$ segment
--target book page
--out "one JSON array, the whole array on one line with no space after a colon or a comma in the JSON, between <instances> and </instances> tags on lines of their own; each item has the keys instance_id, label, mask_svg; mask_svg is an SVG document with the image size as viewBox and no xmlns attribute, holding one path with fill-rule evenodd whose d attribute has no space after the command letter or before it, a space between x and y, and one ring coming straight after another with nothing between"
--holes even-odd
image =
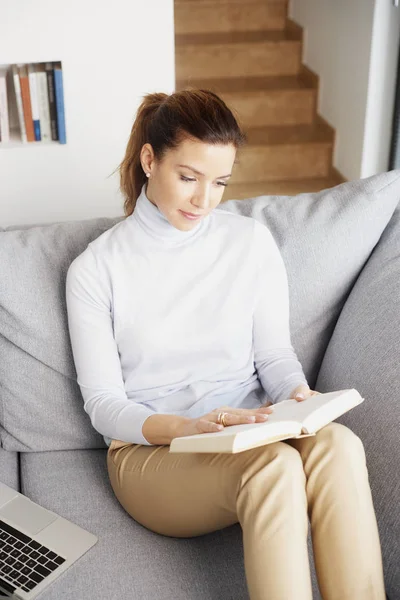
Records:
<instances>
[{"instance_id":1,"label":"book page","mask_svg":"<svg viewBox=\"0 0 400 600\"><path fill-rule=\"evenodd\" d=\"M317 408L303 420L303 430L307 432L317 431L340 416L364 401L360 394L355 390L349 390L347 393L338 395L338 394L328 402Z\"/></svg>"},{"instance_id":2,"label":"book page","mask_svg":"<svg viewBox=\"0 0 400 600\"><path fill-rule=\"evenodd\" d=\"M310 426L312 431L314 425L318 425L318 423L322 418L322 422L329 422L338 416L343 413L335 409L347 405L347 409L359 403L361 397L356 389L345 389L311 396L300 402L293 399L285 400L271 406L274 412L270 414L267 422L271 423L290 420L302 423L306 422ZM315 414L315 420L310 416ZM311 431L307 428L306 434Z\"/></svg>"}]
</instances>

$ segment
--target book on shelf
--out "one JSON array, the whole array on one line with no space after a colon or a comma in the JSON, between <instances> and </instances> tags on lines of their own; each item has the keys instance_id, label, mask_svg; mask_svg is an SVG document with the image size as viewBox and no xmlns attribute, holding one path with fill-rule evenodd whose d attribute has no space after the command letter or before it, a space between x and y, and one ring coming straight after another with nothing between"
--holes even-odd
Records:
<instances>
[{"instance_id":1,"label":"book on shelf","mask_svg":"<svg viewBox=\"0 0 400 600\"><path fill-rule=\"evenodd\" d=\"M9 123L8 106L7 89L6 78L7 70L2 68L0 71L0 139L6 142L9 141Z\"/></svg>"},{"instance_id":2,"label":"book on shelf","mask_svg":"<svg viewBox=\"0 0 400 600\"><path fill-rule=\"evenodd\" d=\"M169 452L176 453L187 452L204 453L236 453L286 439L314 436L321 429L340 416L364 401L364 399L355 388L346 389L313 395L300 402L294 399L284 400L272 405L273 412L269 414L267 421L260 423L243 424L228 426L221 431L184 436L173 438L170 444Z\"/></svg>"},{"instance_id":3,"label":"book on shelf","mask_svg":"<svg viewBox=\"0 0 400 600\"><path fill-rule=\"evenodd\" d=\"M18 137L22 143L37 142L48 142L57 141L62 144L66 144L66 132L62 65L60 61L54 62L22 64L15 64L0 68L0 142L8 142L13 141L10 130L19 132L12 137Z\"/></svg>"}]
</instances>

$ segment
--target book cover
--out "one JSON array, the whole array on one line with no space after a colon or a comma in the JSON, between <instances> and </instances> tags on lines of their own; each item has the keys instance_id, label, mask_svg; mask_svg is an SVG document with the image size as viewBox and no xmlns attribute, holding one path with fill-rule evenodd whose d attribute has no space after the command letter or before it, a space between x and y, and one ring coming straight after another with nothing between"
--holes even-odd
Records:
<instances>
[{"instance_id":1,"label":"book cover","mask_svg":"<svg viewBox=\"0 0 400 600\"><path fill-rule=\"evenodd\" d=\"M60 143L65 144L66 142L65 114L64 102L63 81L63 76L62 71L61 62L55 62L54 65L54 73L55 93L57 113L57 120L59 140Z\"/></svg>"},{"instance_id":2,"label":"book cover","mask_svg":"<svg viewBox=\"0 0 400 600\"><path fill-rule=\"evenodd\" d=\"M37 65L36 78L38 97L39 115L40 119L41 133L42 140L48 142L52 140L51 132L50 111L48 87L47 76L45 66L42 62Z\"/></svg>"},{"instance_id":3,"label":"book cover","mask_svg":"<svg viewBox=\"0 0 400 600\"><path fill-rule=\"evenodd\" d=\"M12 65L12 75L17 108L19 127L22 142L25 143L27 142L27 136L24 115L20 82L18 70L17 65Z\"/></svg>"},{"instance_id":4,"label":"book cover","mask_svg":"<svg viewBox=\"0 0 400 600\"><path fill-rule=\"evenodd\" d=\"M7 97L7 84L6 80L7 70L2 68L0 71L0 138L1 142L9 142L10 138L9 125L8 104Z\"/></svg>"},{"instance_id":5,"label":"book cover","mask_svg":"<svg viewBox=\"0 0 400 600\"><path fill-rule=\"evenodd\" d=\"M58 141L59 137L58 134L57 113L55 91L54 75L54 71L53 64L50 62L45 63L45 69L47 78L48 92L49 105L50 115L51 139L54 141Z\"/></svg>"},{"instance_id":6,"label":"book cover","mask_svg":"<svg viewBox=\"0 0 400 600\"><path fill-rule=\"evenodd\" d=\"M33 125L34 129L35 141L41 141L41 133L40 120L38 98L37 86L36 77L36 66L33 64L29 64L28 68L29 86L31 105Z\"/></svg>"},{"instance_id":7,"label":"book cover","mask_svg":"<svg viewBox=\"0 0 400 600\"><path fill-rule=\"evenodd\" d=\"M27 142L35 142L35 137L32 114L30 95L29 84L29 80L27 68L25 64L21 64L23 65L18 65L18 69L22 101L25 125L26 130Z\"/></svg>"}]
</instances>

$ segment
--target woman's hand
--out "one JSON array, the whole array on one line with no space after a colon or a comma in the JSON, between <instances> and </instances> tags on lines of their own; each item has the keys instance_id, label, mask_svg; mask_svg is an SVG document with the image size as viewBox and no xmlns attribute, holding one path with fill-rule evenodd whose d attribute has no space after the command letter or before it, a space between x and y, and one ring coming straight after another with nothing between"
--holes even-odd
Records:
<instances>
[{"instance_id":1,"label":"woman's hand","mask_svg":"<svg viewBox=\"0 0 400 600\"><path fill-rule=\"evenodd\" d=\"M292 392L289 399L294 399L299 402L300 402L313 395L321 394L320 392L312 390L306 385L303 384L296 387ZM267 402L262 406L267 407L274 405L272 402Z\"/></svg>"},{"instance_id":2,"label":"woman's hand","mask_svg":"<svg viewBox=\"0 0 400 600\"><path fill-rule=\"evenodd\" d=\"M298 386L291 392L290 399L294 399L299 402L300 402L311 396L321 394L320 392L316 391L310 389L308 385L303 384Z\"/></svg>"},{"instance_id":3,"label":"woman's hand","mask_svg":"<svg viewBox=\"0 0 400 600\"><path fill-rule=\"evenodd\" d=\"M175 437L182 437L204 433L208 433L220 431L224 429L223 425L218 423L218 414L224 411L225 415L224 421L227 426L249 423L258 423L268 421L268 415L274 410L264 406L254 409L246 409L234 408L227 406L223 406L213 410L205 415L198 418L189 418L186 422L181 425L176 433Z\"/></svg>"}]
</instances>

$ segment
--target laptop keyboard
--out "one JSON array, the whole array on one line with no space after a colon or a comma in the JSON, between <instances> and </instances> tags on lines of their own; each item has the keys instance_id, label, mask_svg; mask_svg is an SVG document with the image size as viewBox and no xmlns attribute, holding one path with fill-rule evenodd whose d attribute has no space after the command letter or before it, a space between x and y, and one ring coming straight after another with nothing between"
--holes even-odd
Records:
<instances>
[{"instance_id":1,"label":"laptop keyboard","mask_svg":"<svg viewBox=\"0 0 400 600\"><path fill-rule=\"evenodd\" d=\"M63 563L67 560L8 524L0 520L0 583L2 587L12 593L17 586L28 593L31 590Z\"/></svg>"}]
</instances>

